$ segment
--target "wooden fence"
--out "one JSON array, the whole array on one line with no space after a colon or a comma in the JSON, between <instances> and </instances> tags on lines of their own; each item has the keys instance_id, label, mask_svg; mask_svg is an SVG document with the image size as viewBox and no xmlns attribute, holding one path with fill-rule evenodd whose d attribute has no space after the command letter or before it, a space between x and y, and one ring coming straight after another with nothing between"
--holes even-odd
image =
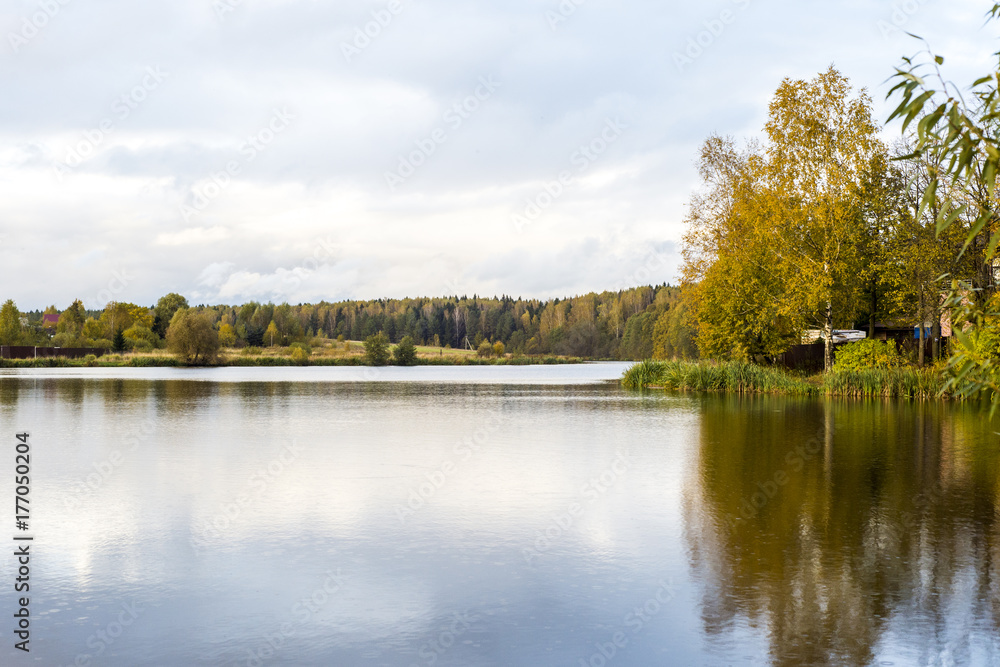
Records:
<instances>
[{"instance_id":1,"label":"wooden fence","mask_svg":"<svg viewBox=\"0 0 1000 667\"><path fill-rule=\"evenodd\" d=\"M0 346L0 358L11 359L53 358L57 357L68 358L82 358L88 355L103 356L106 350L99 348L69 348L22 346Z\"/></svg>"}]
</instances>

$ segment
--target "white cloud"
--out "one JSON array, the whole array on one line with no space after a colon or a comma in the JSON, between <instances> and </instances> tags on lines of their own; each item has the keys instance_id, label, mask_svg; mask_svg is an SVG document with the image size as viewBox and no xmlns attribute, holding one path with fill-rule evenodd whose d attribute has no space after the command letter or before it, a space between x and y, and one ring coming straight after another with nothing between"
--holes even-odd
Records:
<instances>
[{"instance_id":1,"label":"white cloud","mask_svg":"<svg viewBox=\"0 0 1000 667\"><path fill-rule=\"evenodd\" d=\"M679 243L698 145L711 132L744 136L760 132L772 92L784 77L810 77L834 63L859 86L870 87L881 117L888 115L884 83L900 60L920 47L901 31L884 36L879 23L893 20L893 4L869 0L828 3L722 1L712 4L631 0L582 4L553 32L544 16L556 0L513 0L504 3L410 2L358 57L347 63L340 48L378 5L362 0L326 3L291 0L239 3L221 21L204 0L153 3L109 0L68 4L15 53L0 39L0 223L0 281L23 308L69 304L74 297L100 293L117 270L135 276L120 297L145 304L172 290L201 301L277 298L291 301L441 294L461 280L469 292L551 296L608 288L641 265L642 249ZM988 67L1000 25L982 26L985 6L972 0L920 3L901 27L924 36L949 59L951 77L966 83ZM572 155L616 116L628 119L629 129L538 218L519 234L510 219L542 185L573 166ZM448 135L396 193L389 192L383 175L441 125ZM744 6L691 64L679 72L673 57L728 7ZM233 160L240 170L197 215L186 220L180 208ZM482 76L503 84L457 127L446 126L445 113L476 90ZM250 160L240 149L283 107L296 119ZM14 31L38 8L34 0L15 0L0 13L0 37ZM90 136L87 159L60 176L53 167ZM333 239L340 251L315 267L308 263L319 239ZM145 84L125 116L119 102ZM22 280L41 260L54 269ZM113 124L100 138L92 133L108 118ZM149 70L169 73L154 83Z\"/></svg>"},{"instance_id":2,"label":"white cloud","mask_svg":"<svg viewBox=\"0 0 1000 667\"><path fill-rule=\"evenodd\" d=\"M220 226L210 228L196 227L176 232L159 234L156 239L156 244L167 246L179 246L195 244L213 243L227 239L231 236L230 230Z\"/></svg>"}]
</instances>

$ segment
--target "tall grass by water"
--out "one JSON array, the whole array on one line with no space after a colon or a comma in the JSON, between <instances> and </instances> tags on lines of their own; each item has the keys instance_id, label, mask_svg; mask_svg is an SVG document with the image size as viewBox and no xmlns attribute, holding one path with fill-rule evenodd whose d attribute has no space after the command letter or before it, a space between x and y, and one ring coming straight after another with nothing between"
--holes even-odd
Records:
<instances>
[{"instance_id":1,"label":"tall grass by water","mask_svg":"<svg viewBox=\"0 0 1000 667\"><path fill-rule=\"evenodd\" d=\"M624 387L634 389L657 387L673 390L742 393L774 393L804 395L818 393L818 388L806 381L792 376L781 370L764 367L749 363L731 361L715 363L711 362L644 361L627 370L622 381Z\"/></svg>"},{"instance_id":2,"label":"tall grass by water","mask_svg":"<svg viewBox=\"0 0 1000 667\"><path fill-rule=\"evenodd\" d=\"M946 379L940 370L908 367L890 369L871 369L855 371L838 371L827 374L823 377L824 392L829 395L856 397L929 398L947 397L944 391Z\"/></svg>"},{"instance_id":3,"label":"tall grass by water","mask_svg":"<svg viewBox=\"0 0 1000 667\"><path fill-rule=\"evenodd\" d=\"M943 390L947 379L939 370L907 367L885 370L837 371L805 379L793 375L783 369L742 362L711 362L645 361L628 368L622 379L622 386L631 389L659 388L682 391L741 393L764 393L798 395L823 395L868 398L930 398L947 397Z\"/></svg>"}]
</instances>

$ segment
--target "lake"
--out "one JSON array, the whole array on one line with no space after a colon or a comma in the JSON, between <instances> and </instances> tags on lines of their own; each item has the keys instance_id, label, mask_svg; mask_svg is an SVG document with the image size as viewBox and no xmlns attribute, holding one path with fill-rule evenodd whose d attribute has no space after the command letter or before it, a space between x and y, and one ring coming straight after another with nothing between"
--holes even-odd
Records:
<instances>
[{"instance_id":1,"label":"lake","mask_svg":"<svg viewBox=\"0 0 1000 667\"><path fill-rule=\"evenodd\" d=\"M31 432L31 654L14 650L15 558L0 558L2 665L388 665L586 665L999 665L1000 649L1000 422L974 405L624 392L615 383L625 364L587 364L582 366L362 368L120 369L0 370L0 436L10 443L0 460L0 493L13 496L15 432ZM13 506L4 502L0 538L14 545Z\"/></svg>"}]
</instances>

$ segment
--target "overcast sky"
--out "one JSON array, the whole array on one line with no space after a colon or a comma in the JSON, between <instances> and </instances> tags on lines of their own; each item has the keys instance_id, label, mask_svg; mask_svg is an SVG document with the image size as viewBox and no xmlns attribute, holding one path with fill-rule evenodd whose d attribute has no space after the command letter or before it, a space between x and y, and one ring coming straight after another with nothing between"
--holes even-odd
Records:
<instances>
[{"instance_id":1,"label":"overcast sky","mask_svg":"<svg viewBox=\"0 0 1000 667\"><path fill-rule=\"evenodd\" d=\"M168 291L181 292L194 303L288 302L477 293L545 298L676 280L685 205L697 183L694 161L699 144L712 132L744 137L760 134L770 97L783 77L810 78L833 63L859 87L868 87L884 120L886 82L901 57L920 48L903 30L919 33L948 58L949 73L963 85L990 67L1000 26L983 24L990 3L963 0L851 1L506 0L493 2L446 0L169 0L8 0L0 7L0 298L14 298L22 309L67 305L76 297L97 308L111 298L149 304Z\"/></svg>"}]
</instances>

